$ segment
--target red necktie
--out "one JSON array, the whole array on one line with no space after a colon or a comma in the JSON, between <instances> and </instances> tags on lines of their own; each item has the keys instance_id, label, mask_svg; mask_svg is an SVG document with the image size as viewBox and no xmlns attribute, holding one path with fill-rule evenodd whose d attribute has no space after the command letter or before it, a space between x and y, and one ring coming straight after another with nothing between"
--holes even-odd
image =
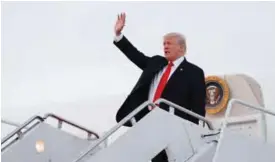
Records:
<instances>
[{"instance_id":1,"label":"red necktie","mask_svg":"<svg viewBox=\"0 0 275 162\"><path fill-rule=\"evenodd\" d=\"M171 63L170 61L165 71L162 76L156 91L155 94L153 101L154 102L161 97L162 92L164 89L169 77L171 70L171 69L173 65L172 61Z\"/></svg>"}]
</instances>

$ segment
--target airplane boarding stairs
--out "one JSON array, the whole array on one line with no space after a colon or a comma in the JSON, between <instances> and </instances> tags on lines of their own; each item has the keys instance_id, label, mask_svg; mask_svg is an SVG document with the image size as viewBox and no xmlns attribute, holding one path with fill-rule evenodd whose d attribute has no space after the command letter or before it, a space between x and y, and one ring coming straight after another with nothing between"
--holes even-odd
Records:
<instances>
[{"instance_id":1,"label":"airplane boarding stairs","mask_svg":"<svg viewBox=\"0 0 275 162\"><path fill-rule=\"evenodd\" d=\"M166 149L170 162L233 162L259 162L257 161L271 162L275 162L275 145L266 142L266 134L263 133L263 138L248 137L245 133L235 131L231 129L232 124L229 120L230 106L234 102L236 102L261 111L264 119L264 112L275 116L275 113L267 110L250 105L238 100L232 99L229 103L224 124L222 129L214 130L211 122L203 117L190 111L163 99L159 99L157 103L163 102L171 106L169 112L156 108L137 123L132 120L135 115L147 105L157 106L155 104L146 102L137 108L103 136L99 138L97 134L84 128L77 126L88 133L89 140L81 139L59 129L52 127L44 122L48 115L43 118L35 116L2 140L2 162L24 162L28 161L43 162L140 162L149 162L159 151ZM124 124L130 119L135 125L107 147L103 146L104 142ZM175 108L181 110L203 121L208 127L193 124L174 115L172 110ZM8 142L9 139L19 133L20 134L12 142ZM30 127L24 133L19 132L26 126ZM30 121L39 120L34 125L29 126ZM66 121L58 117L59 125L61 129L61 122ZM262 125L262 121L254 120L252 122L258 122ZM95 135L96 139L90 139L91 135ZM262 131L265 132L265 126Z\"/></svg>"},{"instance_id":2,"label":"airplane boarding stairs","mask_svg":"<svg viewBox=\"0 0 275 162\"><path fill-rule=\"evenodd\" d=\"M31 118L19 127L13 131L1 140L1 156L3 162L24 162L28 161L32 162L54 162L71 161L75 156L79 154L79 150L81 150L89 146L93 142L99 139L99 135L96 133L83 127L77 125L56 115L52 114L47 114L43 117L35 116ZM67 124L74 127L87 133L87 139L82 139L77 137L62 130L63 123ZM58 126L57 128L45 122L50 118L58 120Z\"/></svg>"}]
</instances>

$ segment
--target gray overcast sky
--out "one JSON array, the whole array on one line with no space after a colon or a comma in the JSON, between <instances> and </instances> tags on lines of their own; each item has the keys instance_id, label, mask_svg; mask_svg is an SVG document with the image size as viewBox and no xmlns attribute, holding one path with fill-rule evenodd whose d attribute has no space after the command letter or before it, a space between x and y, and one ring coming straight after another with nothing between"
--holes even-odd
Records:
<instances>
[{"instance_id":1,"label":"gray overcast sky","mask_svg":"<svg viewBox=\"0 0 275 162\"><path fill-rule=\"evenodd\" d=\"M139 77L141 71L123 56L120 51L113 46L113 27L117 13L124 11L127 15L127 22L124 32L131 41L141 50L150 56L157 54L162 55L162 35L167 32L174 31L181 32L187 36L188 52L187 59L202 67L207 75L216 74L245 73L255 78L262 85L267 107L275 110L274 98L275 94L274 88L275 74L274 64L275 46L275 4L271 2L214 2L210 3L204 2L177 2L173 3L163 2L155 3L141 2L137 3L129 2L118 3L112 2L29 2L2 2L2 117L22 122L32 115L38 113L55 112L95 130L99 132L105 131L115 124L114 117L116 111Z\"/></svg>"}]
</instances>

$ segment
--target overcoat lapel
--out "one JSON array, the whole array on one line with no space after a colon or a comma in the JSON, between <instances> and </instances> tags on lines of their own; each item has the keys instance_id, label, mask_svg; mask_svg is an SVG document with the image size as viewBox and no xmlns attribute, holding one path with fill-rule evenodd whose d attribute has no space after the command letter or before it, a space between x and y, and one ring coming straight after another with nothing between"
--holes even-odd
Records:
<instances>
[{"instance_id":1,"label":"overcoat lapel","mask_svg":"<svg viewBox=\"0 0 275 162\"><path fill-rule=\"evenodd\" d=\"M172 74L165 87L163 91L163 93L165 93L166 89L170 89L168 88L174 85L172 84L175 83L178 79L182 79L184 76L183 74L185 73L184 69L184 65L185 65L187 61L186 62L186 57L182 62L177 68L173 74Z\"/></svg>"},{"instance_id":2,"label":"overcoat lapel","mask_svg":"<svg viewBox=\"0 0 275 162\"><path fill-rule=\"evenodd\" d=\"M168 63L168 62L165 58L158 61L154 62L151 63L153 64L148 65L148 66L143 72L136 86L133 91L134 91L145 85L150 84L152 80L158 72L164 68Z\"/></svg>"}]
</instances>

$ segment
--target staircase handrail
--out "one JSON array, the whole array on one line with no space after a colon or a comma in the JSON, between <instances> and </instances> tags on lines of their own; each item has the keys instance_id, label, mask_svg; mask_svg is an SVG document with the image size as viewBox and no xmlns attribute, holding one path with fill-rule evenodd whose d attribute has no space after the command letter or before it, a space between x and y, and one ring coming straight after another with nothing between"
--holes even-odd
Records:
<instances>
[{"instance_id":1,"label":"staircase handrail","mask_svg":"<svg viewBox=\"0 0 275 162\"><path fill-rule=\"evenodd\" d=\"M95 143L92 143L89 147L88 145L88 149L87 149L78 156L73 162L79 162L84 157L87 155L103 142L110 136L114 133L122 126L127 122L131 120L134 116L142 110L146 108L146 106L149 106L156 107L157 105L151 102L147 101L146 101L139 106L133 111L125 117L116 125L112 128L105 134ZM167 100L160 98L162 99L159 99L154 103L165 102L173 106L177 109L181 111L183 111L195 117L203 120L204 121L208 124L210 130L214 130L213 129L212 123L203 117L195 113L191 113L190 110L188 110L171 102L167 102Z\"/></svg>"},{"instance_id":2,"label":"staircase handrail","mask_svg":"<svg viewBox=\"0 0 275 162\"><path fill-rule=\"evenodd\" d=\"M99 135L93 131L90 130L86 128L75 123L61 117L52 113L48 113L44 116L44 120L48 119L47 118L51 117L58 120L58 128L61 129L62 125L63 122L75 127L88 133L88 139L92 136L90 135L94 135L98 140L99 136Z\"/></svg>"},{"instance_id":3,"label":"staircase handrail","mask_svg":"<svg viewBox=\"0 0 275 162\"><path fill-rule=\"evenodd\" d=\"M154 103L158 105L161 103L164 103L179 110L184 112L202 121L207 124L207 125L210 130L214 130L214 128L212 122L204 117L189 110L174 103L172 103L172 102L162 98L160 99L159 99Z\"/></svg>"},{"instance_id":4,"label":"staircase handrail","mask_svg":"<svg viewBox=\"0 0 275 162\"><path fill-rule=\"evenodd\" d=\"M1 144L3 144L15 135L20 133L22 129L23 129L27 126L32 122L36 120L39 120L39 122L43 122L44 120L43 118L37 115L36 115L32 117L20 126L18 127L13 131L5 137L2 139L1 140Z\"/></svg>"},{"instance_id":5,"label":"staircase handrail","mask_svg":"<svg viewBox=\"0 0 275 162\"><path fill-rule=\"evenodd\" d=\"M265 109L265 108L260 106L256 106L241 100L232 98L228 103L228 106L226 111L225 113L225 117L223 121L223 125L220 133L219 144L217 146L216 152L213 159L213 162L216 162L217 156L218 152L219 154L220 147L223 141L224 136L224 132L226 128L228 125L228 119L234 103L237 103L246 106L248 108L254 109L260 111L262 116L262 120L266 117L264 115L265 113L270 115L275 116L275 112L270 110ZM266 126L264 122L262 121L262 132L264 136L264 142L266 142Z\"/></svg>"}]
</instances>

